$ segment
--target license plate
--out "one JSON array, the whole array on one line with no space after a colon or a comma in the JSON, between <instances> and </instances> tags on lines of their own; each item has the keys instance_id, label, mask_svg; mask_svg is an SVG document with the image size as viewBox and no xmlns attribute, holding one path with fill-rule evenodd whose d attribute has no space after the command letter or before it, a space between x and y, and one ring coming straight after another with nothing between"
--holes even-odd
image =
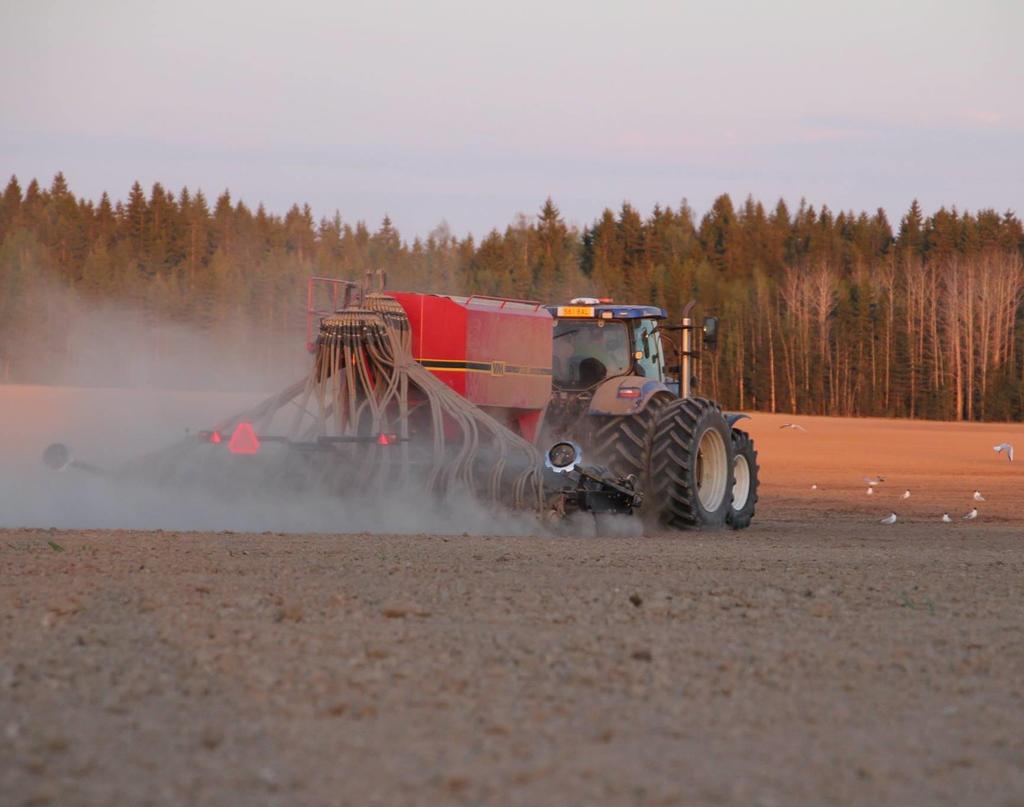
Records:
<instances>
[{"instance_id":1,"label":"license plate","mask_svg":"<svg viewBox=\"0 0 1024 807\"><path fill-rule=\"evenodd\" d=\"M590 306L559 306L557 309L557 316L562 317L594 317L595 311L594 307Z\"/></svg>"}]
</instances>

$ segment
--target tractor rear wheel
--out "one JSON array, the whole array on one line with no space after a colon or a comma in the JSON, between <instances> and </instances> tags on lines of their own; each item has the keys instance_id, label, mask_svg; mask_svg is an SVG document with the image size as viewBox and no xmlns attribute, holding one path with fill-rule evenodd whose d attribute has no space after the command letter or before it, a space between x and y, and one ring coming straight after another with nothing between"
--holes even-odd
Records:
<instances>
[{"instance_id":1,"label":"tractor rear wheel","mask_svg":"<svg viewBox=\"0 0 1024 807\"><path fill-rule=\"evenodd\" d=\"M733 489L733 446L730 428L717 404L707 399L692 397L672 401L659 412L651 440L648 496L644 504L658 525L678 529L697 527L722 527L730 511Z\"/></svg>"},{"instance_id":2,"label":"tractor rear wheel","mask_svg":"<svg viewBox=\"0 0 1024 807\"><path fill-rule=\"evenodd\" d=\"M634 474L645 488L649 464L650 435L659 412L671 399L667 395L653 397L642 411L635 414L619 416L590 416L594 422L587 442L596 461L607 468L613 475L622 476Z\"/></svg>"},{"instance_id":3,"label":"tractor rear wheel","mask_svg":"<svg viewBox=\"0 0 1024 807\"><path fill-rule=\"evenodd\" d=\"M748 528L753 518L758 497L758 474L757 453L752 439L747 432L735 428L731 431L734 456L733 473L734 478L732 502L727 518L727 522L734 530Z\"/></svg>"}]
</instances>

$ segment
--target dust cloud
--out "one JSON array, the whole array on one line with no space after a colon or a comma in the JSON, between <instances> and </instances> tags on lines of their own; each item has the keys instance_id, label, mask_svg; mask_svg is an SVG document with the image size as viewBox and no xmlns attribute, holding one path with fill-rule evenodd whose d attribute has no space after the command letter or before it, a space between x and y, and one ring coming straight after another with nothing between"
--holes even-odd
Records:
<instances>
[{"instance_id":1,"label":"dust cloud","mask_svg":"<svg viewBox=\"0 0 1024 807\"><path fill-rule=\"evenodd\" d=\"M52 339L31 358L36 377L47 383L0 384L0 528L141 529L256 532L409 533L524 535L542 530L535 515L505 511L467 495L452 496L442 503L418 490L399 491L388 486L373 494L307 489L276 490L234 478L233 459L222 449L213 471L196 434L248 408L307 374L311 360L304 350L301 328L293 335L294 345L268 345L247 337L244 328L224 326L209 334L168 321L155 321L134 310L107 305L97 309L65 289L49 289L50 305L61 312L62 332L56 349ZM177 457L173 481L152 482L146 473L107 475L72 469L56 472L43 467L42 452L54 441L68 445L79 462L115 472L146 454ZM275 366L268 366L268 356L278 356Z\"/></svg>"}]
</instances>

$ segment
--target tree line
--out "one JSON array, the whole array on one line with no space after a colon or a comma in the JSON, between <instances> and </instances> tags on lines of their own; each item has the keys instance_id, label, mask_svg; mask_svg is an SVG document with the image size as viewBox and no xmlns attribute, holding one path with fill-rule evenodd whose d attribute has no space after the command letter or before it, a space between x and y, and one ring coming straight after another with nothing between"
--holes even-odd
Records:
<instances>
[{"instance_id":1,"label":"tree line","mask_svg":"<svg viewBox=\"0 0 1024 807\"><path fill-rule=\"evenodd\" d=\"M781 200L770 208L749 197L738 205L724 194L700 217L684 202L677 208L657 206L646 216L627 202L581 228L568 226L550 198L535 216L520 216L502 230L459 238L443 222L425 237L405 241L386 216L376 229L335 216L316 219L308 206L293 206L282 216L222 194L211 203L201 191L171 191L157 182L147 193L136 181L123 201L79 199L59 173L46 189L33 179L25 188L12 176L0 199L0 381L46 381L46 363L37 360L41 348L74 361L76 345L67 335L78 310L62 302L67 291L87 307L115 304L135 312L141 323L177 322L216 338L229 329L251 349L251 361L269 366L296 360L295 345L301 348L306 280L312 274L358 280L368 271L384 269L393 288L557 301L586 294L662 306L675 318L690 298L723 320L718 350L704 356L703 390L729 407L814 414L1020 421L1024 415L1024 230L1013 211L941 209L927 217L915 200L894 226L884 212L835 211L802 203L792 209Z\"/></svg>"}]
</instances>

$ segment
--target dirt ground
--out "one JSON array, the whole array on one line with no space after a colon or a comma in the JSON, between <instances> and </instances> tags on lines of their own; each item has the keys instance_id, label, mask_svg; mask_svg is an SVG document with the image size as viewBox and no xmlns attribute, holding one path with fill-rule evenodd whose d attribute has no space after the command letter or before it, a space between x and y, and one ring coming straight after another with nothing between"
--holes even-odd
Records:
<instances>
[{"instance_id":1,"label":"dirt ground","mask_svg":"<svg viewBox=\"0 0 1024 807\"><path fill-rule=\"evenodd\" d=\"M877 804L1024 805L1024 463L997 458L990 446L1008 439L1024 451L1024 427L757 416L747 422L761 452L762 494L755 525L747 531L598 539L521 536L218 533L20 528L0 511L0 624L0 802L7 804L728 804L732 805ZM986 497L976 522L960 522L976 488ZM41 413L36 436L19 430L21 444L35 444L48 427ZM888 477L871 497L862 476ZM900 518L892 527L877 522L891 510ZM794 420L807 431L779 429Z\"/></svg>"}]
</instances>

